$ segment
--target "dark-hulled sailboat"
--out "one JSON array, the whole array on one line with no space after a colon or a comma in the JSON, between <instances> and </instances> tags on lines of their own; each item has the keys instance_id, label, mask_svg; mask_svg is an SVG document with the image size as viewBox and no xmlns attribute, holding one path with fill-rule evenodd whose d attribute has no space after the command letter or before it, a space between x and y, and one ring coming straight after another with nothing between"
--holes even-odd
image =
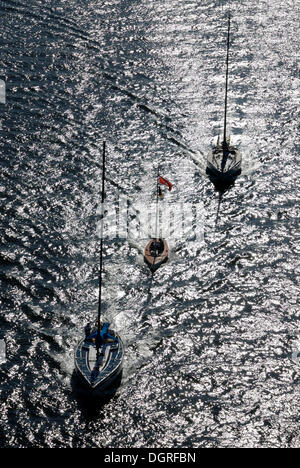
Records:
<instances>
[{"instance_id":1,"label":"dark-hulled sailboat","mask_svg":"<svg viewBox=\"0 0 300 468\"><path fill-rule=\"evenodd\" d=\"M241 173L241 155L237 148L236 148L230 144L230 136L227 135L227 111L228 89L229 65L230 33L231 19L229 15L228 20L227 49L226 70L225 101L224 128L223 139L222 143L219 136L216 146L213 149L211 154L208 158L207 163L206 173L218 192L223 193L230 188Z\"/></svg>"},{"instance_id":2,"label":"dark-hulled sailboat","mask_svg":"<svg viewBox=\"0 0 300 468\"><path fill-rule=\"evenodd\" d=\"M157 178L156 201L156 218L155 237L151 239L148 243L145 248L144 257L145 262L148 266L152 274L157 270L160 266L168 261L169 248L166 240L159 237L159 199L162 195L160 184L168 185L169 191L172 189L172 184L168 181L160 176L158 167Z\"/></svg>"},{"instance_id":3,"label":"dark-hulled sailboat","mask_svg":"<svg viewBox=\"0 0 300 468\"><path fill-rule=\"evenodd\" d=\"M85 336L77 345L75 351L75 370L83 386L93 394L98 396L107 391L115 382L121 373L124 353L123 343L119 335L114 330L110 329L110 324L107 322L101 322L101 313L102 297L101 299L102 285L103 255L103 227L104 205L105 193L104 189L105 179L105 158L106 146L104 141L103 146L103 161L102 184L102 198L101 203L102 211L100 249L99 282L98 316L95 325L88 324L85 328Z\"/></svg>"}]
</instances>

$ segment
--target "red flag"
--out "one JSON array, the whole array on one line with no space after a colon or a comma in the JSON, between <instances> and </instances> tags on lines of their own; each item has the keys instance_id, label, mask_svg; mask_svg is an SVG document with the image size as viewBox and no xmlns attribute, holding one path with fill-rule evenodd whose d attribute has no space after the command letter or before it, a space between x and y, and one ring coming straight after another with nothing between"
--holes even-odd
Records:
<instances>
[{"instance_id":1,"label":"red flag","mask_svg":"<svg viewBox=\"0 0 300 468\"><path fill-rule=\"evenodd\" d=\"M173 186L173 184L169 182L169 181L165 179L160 176L159 177L159 183L165 185L169 188L169 191L171 191Z\"/></svg>"}]
</instances>

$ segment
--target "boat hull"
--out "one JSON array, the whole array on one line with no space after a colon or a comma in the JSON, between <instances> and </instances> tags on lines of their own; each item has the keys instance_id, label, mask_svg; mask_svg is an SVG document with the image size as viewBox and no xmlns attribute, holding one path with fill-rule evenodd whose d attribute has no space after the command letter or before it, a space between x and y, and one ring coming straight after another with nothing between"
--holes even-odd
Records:
<instances>
[{"instance_id":1,"label":"boat hull","mask_svg":"<svg viewBox=\"0 0 300 468\"><path fill-rule=\"evenodd\" d=\"M144 258L145 262L148 266L151 271L151 272L155 272L161 265L167 262L168 258L169 249L166 240L162 240L162 248L156 255L155 253L152 249L152 244L157 240L155 239L151 239L147 245L145 249Z\"/></svg>"},{"instance_id":2,"label":"boat hull","mask_svg":"<svg viewBox=\"0 0 300 468\"><path fill-rule=\"evenodd\" d=\"M206 173L210 180L214 185L216 190L220 192L224 192L234 185L237 178L241 173L241 156L238 150L234 147L228 146L228 151L224 152L222 146L217 145L213 150L207 161Z\"/></svg>"},{"instance_id":3,"label":"boat hull","mask_svg":"<svg viewBox=\"0 0 300 468\"><path fill-rule=\"evenodd\" d=\"M123 344L118 334L110 331L114 335L117 340L116 342L105 343L101 345L97 354L97 348L95 342L85 338L79 342L75 350L75 368L76 374L79 379L82 386L93 395L100 395L104 393L114 384L122 372L124 351Z\"/></svg>"}]
</instances>

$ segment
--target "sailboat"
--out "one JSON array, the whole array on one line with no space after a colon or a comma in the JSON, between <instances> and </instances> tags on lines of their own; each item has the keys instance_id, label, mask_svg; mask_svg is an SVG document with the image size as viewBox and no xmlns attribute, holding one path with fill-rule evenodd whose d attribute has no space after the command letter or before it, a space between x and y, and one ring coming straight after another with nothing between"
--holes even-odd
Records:
<instances>
[{"instance_id":1,"label":"sailboat","mask_svg":"<svg viewBox=\"0 0 300 468\"><path fill-rule=\"evenodd\" d=\"M100 251L99 278L99 288L98 311L97 322L92 326L89 322L85 328L85 336L78 343L75 350L75 371L85 388L95 395L101 394L109 388L116 380L121 373L124 353L124 349L122 341L118 333L110 328L110 322L101 322L102 296L103 249L103 224L105 191L104 187L105 183L105 161L106 145L104 141L103 146L103 161L102 184L102 198L101 203L102 211L101 228Z\"/></svg>"},{"instance_id":2,"label":"sailboat","mask_svg":"<svg viewBox=\"0 0 300 468\"><path fill-rule=\"evenodd\" d=\"M147 244L145 248L144 257L145 262L148 266L152 274L157 270L160 266L168 261L169 248L166 240L159 237L159 199L162 194L160 187L160 183L168 186L170 191L173 185L168 181L160 176L158 167L157 176L156 201L156 218L155 237L150 240Z\"/></svg>"},{"instance_id":3,"label":"sailboat","mask_svg":"<svg viewBox=\"0 0 300 468\"><path fill-rule=\"evenodd\" d=\"M230 144L230 137L227 133L227 114L228 92L229 70L229 59L231 19L229 15L228 20L227 47L226 70L225 99L224 126L223 139L219 136L216 145L213 149L211 154L208 158L207 163L206 173L218 192L223 193L233 185L236 179L241 173L241 155L237 148L236 148Z\"/></svg>"}]
</instances>

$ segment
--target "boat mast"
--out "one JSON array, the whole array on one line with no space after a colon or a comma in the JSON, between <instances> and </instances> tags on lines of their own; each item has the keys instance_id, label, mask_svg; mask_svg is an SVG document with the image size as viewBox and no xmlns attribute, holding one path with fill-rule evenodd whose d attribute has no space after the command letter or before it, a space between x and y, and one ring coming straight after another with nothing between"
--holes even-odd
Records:
<instances>
[{"instance_id":1,"label":"boat mast","mask_svg":"<svg viewBox=\"0 0 300 468\"><path fill-rule=\"evenodd\" d=\"M226 132L227 122L227 111L228 91L228 86L229 66L229 59L230 39L230 14L228 17L228 25L227 44L227 49L226 68L226 77L225 96L225 104L224 123L224 131L223 142L223 146L227 146Z\"/></svg>"},{"instance_id":2,"label":"boat mast","mask_svg":"<svg viewBox=\"0 0 300 468\"><path fill-rule=\"evenodd\" d=\"M102 291L102 281L103 259L103 239L104 211L105 189L105 165L106 147L106 143L104 140L103 145L103 157L102 178L102 182L101 205L101 220L100 243L100 251L99 274L99 294L98 305L98 309L97 340L96 338L97 349L101 343L100 335L101 327L100 323L101 313Z\"/></svg>"},{"instance_id":3,"label":"boat mast","mask_svg":"<svg viewBox=\"0 0 300 468\"><path fill-rule=\"evenodd\" d=\"M156 223L155 234L155 238L158 239L158 233L159 215L158 205L159 197L159 167L158 165L157 174L157 180L156 197Z\"/></svg>"},{"instance_id":4,"label":"boat mast","mask_svg":"<svg viewBox=\"0 0 300 468\"><path fill-rule=\"evenodd\" d=\"M228 92L228 88L229 66L229 59L230 37L230 14L228 17L228 25L227 44L227 48L226 69L226 75L225 96L225 102L224 123L224 131L222 147L223 149L223 155L221 165L221 172L223 173L225 168L229 153L229 147L227 141L226 135L227 121L227 110Z\"/></svg>"}]
</instances>

